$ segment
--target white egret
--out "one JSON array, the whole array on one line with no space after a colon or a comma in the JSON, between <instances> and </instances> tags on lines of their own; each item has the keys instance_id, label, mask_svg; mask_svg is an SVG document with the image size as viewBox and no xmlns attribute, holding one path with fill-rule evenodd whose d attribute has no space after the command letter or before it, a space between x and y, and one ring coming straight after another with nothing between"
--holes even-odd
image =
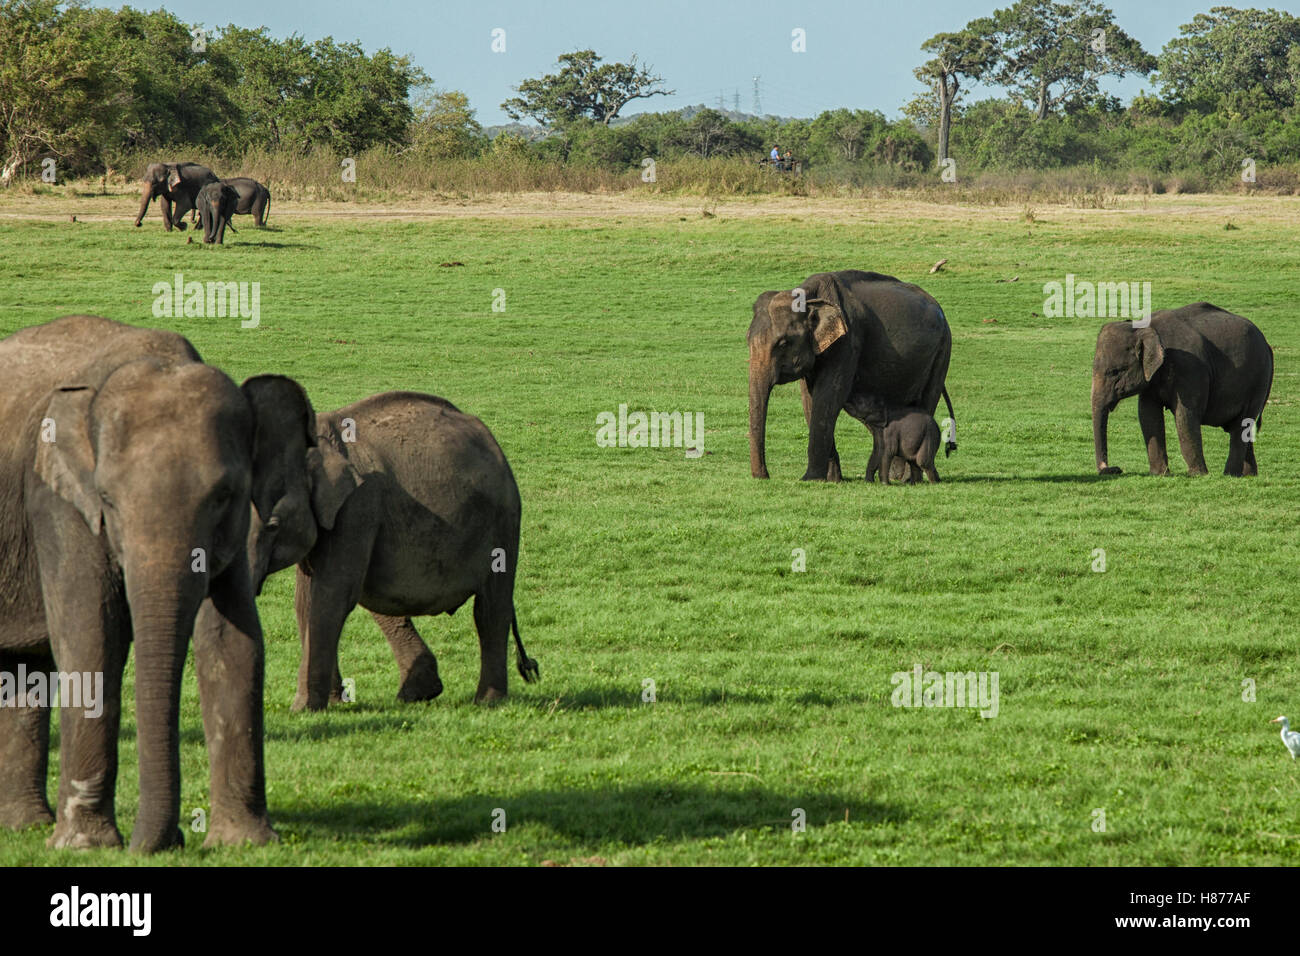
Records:
<instances>
[{"instance_id":1,"label":"white egret","mask_svg":"<svg viewBox=\"0 0 1300 956\"><path fill-rule=\"evenodd\" d=\"M1290 731L1288 718L1284 716L1280 716L1269 722L1276 723L1281 723L1282 727L1281 734L1281 738L1291 755L1294 761L1300 754L1300 732Z\"/></svg>"}]
</instances>

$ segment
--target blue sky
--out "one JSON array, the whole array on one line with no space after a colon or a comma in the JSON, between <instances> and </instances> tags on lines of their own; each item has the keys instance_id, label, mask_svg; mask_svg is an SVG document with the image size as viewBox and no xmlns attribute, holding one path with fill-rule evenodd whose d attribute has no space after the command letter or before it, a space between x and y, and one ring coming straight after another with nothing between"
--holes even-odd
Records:
<instances>
[{"instance_id":1,"label":"blue sky","mask_svg":"<svg viewBox=\"0 0 1300 956\"><path fill-rule=\"evenodd\" d=\"M742 111L753 111L753 76L759 75L762 111L779 115L810 116L835 107L877 109L892 117L920 88L911 71L925 59L918 47L925 39L1011 4L1012 0L809 0L797 3L790 0L531 0L478 0L470 3L333 0L226 0L217 16L212 5L191 0L172 0L161 4L183 20L208 26L266 26L273 35L359 40L369 53L384 46L411 56L442 88L464 90L484 126L508 121L498 106L521 79L553 71L559 53L590 47L607 60L626 60L634 54L655 68L677 95L633 102L624 114L672 109L700 102L716 106L720 93L729 109L737 92ZM1155 55L1195 15L1229 0L1112 0L1117 22ZM1142 76L1104 85L1125 100L1150 84ZM791 30L806 31L807 53L791 52ZM492 30L505 29L506 52L492 53ZM1238 4L1296 10L1296 4L1262 2Z\"/></svg>"}]
</instances>

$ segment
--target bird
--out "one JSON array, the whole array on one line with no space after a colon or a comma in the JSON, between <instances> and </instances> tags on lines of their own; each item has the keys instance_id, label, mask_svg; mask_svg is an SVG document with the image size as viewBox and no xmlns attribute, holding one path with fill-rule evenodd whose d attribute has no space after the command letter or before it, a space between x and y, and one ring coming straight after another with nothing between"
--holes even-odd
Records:
<instances>
[{"instance_id":1,"label":"bird","mask_svg":"<svg viewBox=\"0 0 1300 956\"><path fill-rule=\"evenodd\" d=\"M1292 731L1289 728L1289 722L1287 716L1280 716L1269 722L1282 724L1281 738L1291 755L1294 761L1300 755L1300 732Z\"/></svg>"}]
</instances>

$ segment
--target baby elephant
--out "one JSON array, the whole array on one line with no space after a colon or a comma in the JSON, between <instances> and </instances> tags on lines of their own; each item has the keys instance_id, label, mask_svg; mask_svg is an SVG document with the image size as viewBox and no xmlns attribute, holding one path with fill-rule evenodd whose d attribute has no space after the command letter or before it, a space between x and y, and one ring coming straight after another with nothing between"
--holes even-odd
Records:
<instances>
[{"instance_id":1,"label":"baby elephant","mask_svg":"<svg viewBox=\"0 0 1300 956\"><path fill-rule=\"evenodd\" d=\"M844 409L847 413L861 421L871 430L875 446L880 452L878 466L882 482L889 485L890 466L895 458L903 458L909 465L908 485L917 483L923 471L930 481L936 483L941 481L933 463L940 444L940 431L933 417L922 408L887 406L877 395L858 393L851 396ZM870 482L875 480L874 471L869 471L865 479Z\"/></svg>"},{"instance_id":2,"label":"baby elephant","mask_svg":"<svg viewBox=\"0 0 1300 956\"><path fill-rule=\"evenodd\" d=\"M295 605L303 654L294 709L322 709L341 694L336 652L344 622L357 603L369 610L390 644L400 670L399 701L431 700L442 692L436 660L412 625L412 615L452 614L471 597L481 656L477 702L506 697L509 635L513 631L518 654L517 669L526 681L538 678L538 665L526 655L519 634L513 598L519 544L521 501L516 482L502 450L484 424L441 398L412 392L385 392L317 417L301 387L290 378L264 375L241 386L267 439L254 448L254 458L265 470L254 476L248 548L253 584L257 591L268 574L297 563Z\"/></svg>"},{"instance_id":3,"label":"baby elephant","mask_svg":"<svg viewBox=\"0 0 1300 956\"><path fill-rule=\"evenodd\" d=\"M243 177L220 179L220 184L233 188L238 198L233 213L243 215L252 214L257 227L264 227L268 218L271 198L267 187L251 178Z\"/></svg>"}]
</instances>

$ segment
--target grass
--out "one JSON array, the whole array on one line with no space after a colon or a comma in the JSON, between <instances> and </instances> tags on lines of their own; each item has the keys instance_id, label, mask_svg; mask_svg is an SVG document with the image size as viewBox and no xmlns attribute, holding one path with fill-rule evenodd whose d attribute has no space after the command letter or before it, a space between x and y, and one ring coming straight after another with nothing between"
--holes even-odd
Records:
<instances>
[{"instance_id":1,"label":"grass","mask_svg":"<svg viewBox=\"0 0 1300 956\"><path fill-rule=\"evenodd\" d=\"M48 852L48 828L0 835L0 864L1048 864L1103 865L1293 864L1300 861L1295 812L1300 776L1267 720L1300 709L1294 504L1299 492L1295 290L1300 230L1288 200L1201 199L1194 211L1162 197L1125 209L915 207L895 204L721 202L711 218L653 202L543 215L470 214L413 221L314 216L309 206L279 207L269 231L248 228L210 249L158 228L131 229L134 205L123 195L114 221L66 222L89 199L46 201L63 221L0 219L0 334L77 310L177 329L235 379L273 371L298 377L322 410L389 388L439 393L488 423L511 461L525 504L517 604L522 634L544 682L512 682L510 701L491 710L470 705L479 663L470 611L416 623L438 657L447 693L428 706L395 703L396 667L368 614L353 614L341 645L342 674L355 680L359 701L316 715L290 714L298 657L289 572L270 579L259 604L267 643L267 774L278 846L204 851L193 832L186 850L142 861L120 852ZM755 296L830 268L871 268L919 282L942 302L953 330L952 393L961 449L938 464L942 485L886 488L860 481L870 446L865 429L843 416L837 433L848 483L802 484L806 437L795 385L775 392L769 424L769 483L748 477L744 335ZM1255 320L1276 348L1277 375L1259 436L1260 479L1225 479L1226 436L1205 431L1210 478L1188 479L1168 428L1176 478L1148 478L1132 400L1112 415L1111 461L1127 469L1119 479L1094 477L1088 407L1091 352L1100 320L1043 318L1043 283L1065 277L1152 281L1156 308L1207 299ZM188 279L261 282L261 327L243 331L237 319L153 319L151 286L179 272ZM926 670L999 672L1000 713L891 707L892 675L920 663ZM703 412L706 453L596 447L596 415L629 408ZM183 819L206 804L207 768L191 661L182 706ZM128 708L121 741L117 820L128 835L138 809L134 720ZM1106 550L1106 573L1091 572L1095 548ZM795 808L806 811L806 832L791 833ZM493 289L505 290L506 312L492 312ZM793 572L793 549L804 549L807 571ZM505 810L506 832L491 829L495 809ZM655 681L655 703L642 702L644 680Z\"/></svg>"}]
</instances>

